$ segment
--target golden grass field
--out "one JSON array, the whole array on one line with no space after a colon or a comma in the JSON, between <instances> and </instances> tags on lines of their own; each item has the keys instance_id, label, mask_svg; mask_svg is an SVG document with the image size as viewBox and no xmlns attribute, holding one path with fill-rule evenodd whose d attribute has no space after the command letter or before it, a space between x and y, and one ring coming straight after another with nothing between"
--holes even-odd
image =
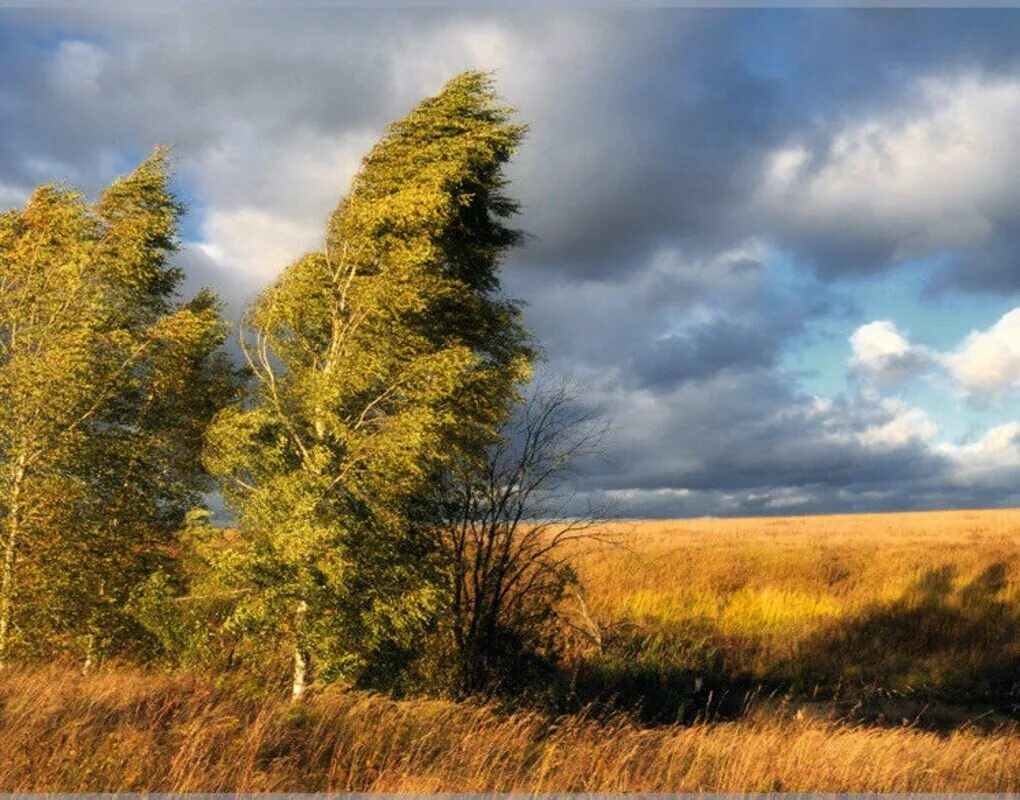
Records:
<instances>
[{"instance_id":1,"label":"golden grass field","mask_svg":"<svg viewBox=\"0 0 1020 800\"><path fill-rule=\"evenodd\" d=\"M172 678L124 670L84 678L72 672L46 669L39 673L16 672L0 681L0 787L5 791L375 791L379 792L732 791L1017 791L1020 787L1020 736L1014 731L982 732L966 729L946 735L907 728L870 728L761 712L741 721L645 728L621 716L607 720L572 716L553 721L538 712L499 713L489 708L438 701L397 701L330 688L295 710L281 698L253 698L188 677Z\"/></svg>"},{"instance_id":2,"label":"golden grass field","mask_svg":"<svg viewBox=\"0 0 1020 800\"><path fill-rule=\"evenodd\" d=\"M1017 712L1020 650L1020 510L912 514L771 519L615 523L616 542L577 554L588 603L569 610L601 637L601 648L582 636L568 654L577 702L600 701L586 710L564 714L418 699L397 700L332 687L312 692L309 701L293 708L281 693L261 692L194 674L171 676L113 667L86 677L59 667L8 669L0 678L0 791L361 791L424 792L683 791L1020 792L1020 730ZM632 711L605 710L606 698L643 699Z\"/></svg>"},{"instance_id":3,"label":"golden grass field","mask_svg":"<svg viewBox=\"0 0 1020 800\"><path fill-rule=\"evenodd\" d=\"M616 544L596 548L577 559L587 592L587 613L609 636L631 640L623 651L629 659L730 678L787 686L828 696L838 691L852 700L877 693L969 703L1012 693L1015 704L1020 674L1020 510L993 510L838 516L618 523Z\"/></svg>"}]
</instances>

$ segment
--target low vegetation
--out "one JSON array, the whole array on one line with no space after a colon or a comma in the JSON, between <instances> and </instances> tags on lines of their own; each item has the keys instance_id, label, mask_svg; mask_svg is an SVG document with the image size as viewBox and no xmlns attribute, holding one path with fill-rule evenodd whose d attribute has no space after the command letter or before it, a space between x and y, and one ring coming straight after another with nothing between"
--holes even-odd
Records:
<instances>
[{"instance_id":1,"label":"low vegetation","mask_svg":"<svg viewBox=\"0 0 1020 800\"><path fill-rule=\"evenodd\" d=\"M554 719L533 710L506 714L489 707L435 700L390 700L378 695L327 688L296 708L283 692L257 697L191 676L164 677L125 669L83 677L72 671L52 668L39 672L10 672L0 682L0 786L7 791L371 791L375 792L722 791L1015 791L1020 789L1020 733L1004 730L987 733L970 727L944 735L911 727L869 727L806 717L766 705L737 722L645 727L625 715L594 718L582 714Z\"/></svg>"},{"instance_id":2,"label":"low vegetation","mask_svg":"<svg viewBox=\"0 0 1020 800\"><path fill-rule=\"evenodd\" d=\"M590 548L578 561L587 596L571 608L580 631L598 631L598 652L590 656L590 633L580 637L575 679L584 701L611 696L660 720L701 714L711 690L719 713L740 708L747 691L790 693L820 702L836 702L848 714L915 718L933 723L982 715L1004 720L1020 713L1020 511L962 511L952 512L769 519L646 522L618 525L617 545ZM703 686L698 699L690 697L693 682Z\"/></svg>"},{"instance_id":3,"label":"low vegetation","mask_svg":"<svg viewBox=\"0 0 1020 800\"><path fill-rule=\"evenodd\" d=\"M1014 792L1020 790L1020 729L1016 721L1017 636L1020 511L981 511L867 516L615 524L613 542L588 541L573 557L588 593L563 600L573 634L559 673L533 702L501 703L390 697L333 684L310 689L301 704L290 703L286 664L261 683L243 675L191 671L168 673L109 665L87 676L70 667L9 668L0 678L0 785L6 791L378 791L403 792L676 791Z\"/></svg>"}]
</instances>

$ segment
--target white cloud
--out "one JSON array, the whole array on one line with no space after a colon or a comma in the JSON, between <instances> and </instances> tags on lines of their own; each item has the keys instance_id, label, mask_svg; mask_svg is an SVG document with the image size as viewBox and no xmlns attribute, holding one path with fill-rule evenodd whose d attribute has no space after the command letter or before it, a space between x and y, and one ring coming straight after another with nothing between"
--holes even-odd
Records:
<instances>
[{"instance_id":1,"label":"white cloud","mask_svg":"<svg viewBox=\"0 0 1020 800\"><path fill-rule=\"evenodd\" d=\"M941 360L948 372L968 394L973 403L984 404L1000 399L1012 390L1020 387L1020 306L1007 313L986 331L973 331L955 351L945 354Z\"/></svg>"},{"instance_id":2,"label":"white cloud","mask_svg":"<svg viewBox=\"0 0 1020 800\"><path fill-rule=\"evenodd\" d=\"M852 352L850 363L851 370L881 383L890 384L899 383L924 371L930 358L923 348L913 345L892 321L878 320L860 326L850 337Z\"/></svg>"},{"instance_id":3,"label":"white cloud","mask_svg":"<svg viewBox=\"0 0 1020 800\"><path fill-rule=\"evenodd\" d=\"M878 320L859 327L850 338L854 356L854 362L868 368L880 368L890 360L901 358L911 351L912 347L905 337L892 322L885 320Z\"/></svg>"},{"instance_id":4,"label":"white cloud","mask_svg":"<svg viewBox=\"0 0 1020 800\"><path fill-rule=\"evenodd\" d=\"M851 369L870 378L904 377L901 366L910 364L914 374L932 374L940 367L973 402L987 403L1020 386L1020 307L1005 315L987 330L973 332L954 350L942 353L927 350L914 344L890 321L879 320L860 327L850 338L853 352L850 362ZM862 408L870 408L875 420L856 432L855 439L873 453L885 453L912 446L946 460L945 485L974 497L978 492L1015 491L1020 468L1020 422L1013 421L990 428L979 438L965 443L939 442L939 427L925 410L908 404L899 398L881 397L872 383L859 398Z\"/></svg>"},{"instance_id":5,"label":"white cloud","mask_svg":"<svg viewBox=\"0 0 1020 800\"><path fill-rule=\"evenodd\" d=\"M419 31L407 32L399 46L389 56L393 84L398 92L412 97L430 94L452 75L466 68L490 69L497 65L514 73L527 69L539 53L528 46L527 42L515 35L511 29L492 20L478 19L454 19L445 24L439 36L421 36ZM521 48L532 49L531 58L521 58Z\"/></svg>"},{"instance_id":6,"label":"white cloud","mask_svg":"<svg viewBox=\"0 0 1020 800\"><path fill-rule=\"evenodd\" d=\"M991 428L977 441L963 445L944 445L939 449L962 461L980 462L990 464L1016 463L1020 457L1020 422L1013 421Z\"/></svg>"},{"instance_id":7,"label":"white cloud","mask_svg":"<svg viewBox=\"0 0 1020 800\"><path fill-rule=\"evenodd\" d=\"M934 440L938 432L938 427L923 409L910 406L898 399L888 398L880 402L881 409L888 415L886 420L868 427L858 434L858 439L862 445L870 449L885 450L893 449L916 443L930 444Z\"/></svg>"},{"instance_id":8,"label":"white cloud","mask_svg":"<svg viewBox=\"0 0 1020 800\"><path fill-rule=\"evenodd\" d=\"M1004 211L1017 205L1013 175L1019 165L1014 139L1020 126L1020 81L1013 79L990 80L972 76L919 80L915 88L921 104L907 110L850 124L835 133L824 148L816 151L794 141L774 150L768 158L758 199L767 214L796 235L850 237L877 242L889 260L898 261L923 256L945 248L965 247L985 241Z\"/></svg>"},{"instance_id":9,"label":"white cloud","mask_svg":"<svg viewBox=\"0 0 1020 800\"><path fill-rule=\"evenodd\" d=\"M207 212L202 225L204 241L197 244L206 256L226 270L233 271L249 280L252 290L256 290L272 281L281 270L302 254L318 246L323 236L323 226L297 222L284 216L253 207L243 207L228 209L212 209Z\"/></svg>"},{"instance_id":10,"label":"white cloud","mask_svg":"<svg viewBox=\"0 0 1020 800\"><path fill-rule=\"evenodd\" d=\"M1000 485L1015 490L1020 469L1020 423L1015 421L991 428L977 441L964 445L944 444L937 449L951 459L956 467L954 477L958 483L968 486L989 485Z\"/></svg>"},{"instance_id":11,"label":"white cloud","mask_svg":"<svg viewBox=\"0 0 1020 800\"><path fill-rule=\"evenodd\" d=\"M1020 306L1006 313L987 330L971 332L955 349L939 352L915 344L889 320L878 320L859 326L849 338L852 352L848 365L851 373L865 378L876 385L893 386L915 377L934 374L937 369L942 369L972 404L984 406L1003 400L1020 387Z\"/></svg>"},{"instance_id":12,"label":"white cloud","mask_svg":"<svg viewBox=\"0 0 1020 800\"><path fill-rule=\"evenodd\" d=\"M377 136L372 131L354 130L340 136L330 136L307 129L297 129L276 147L266 150L255 135L240 130L186 165L188 170L204 188L208 201L201 220L201 241L192 243L216 278L237 291L230 292L235 302L242 302L274 279L284 267L303 254L321 246L329 214L347 191L360 162Z\"/></svg>"},{"instance_id":13,"label":"white cloud","mask_svg":"<svg viewBox=\"0 0 1020 800\"><path fill-rule=\"evenodd\" d=\"M241 127L230 131L218 142L201 153L188 164L188 169L203 186L203 193L210 205L219 208L254 206L297 219L323 224L328 214L347 191L360 162L380 133L376 130L356 129L335 133L328 133L305 127L296 127L269 144L261 131Z\"/></svg>"}]
</instances>

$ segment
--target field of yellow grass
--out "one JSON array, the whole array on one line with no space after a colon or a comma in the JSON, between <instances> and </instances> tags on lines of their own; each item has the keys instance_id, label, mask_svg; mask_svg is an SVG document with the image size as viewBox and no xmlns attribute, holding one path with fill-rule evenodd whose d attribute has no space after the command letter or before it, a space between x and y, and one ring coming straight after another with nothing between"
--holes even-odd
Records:
<instances>
[{"instance_id":1,"label":"field of yellow grass","mask_svg":"<svg viewBox=\"0 0 1020 800\"><path fill-rule=\"evenodd\" d=\"M1020 583L1009 569L1020 566L1020 510L996 510L774 518L646 521L614 523L606 527L618 533L614 543L582 557L583 573L592 605L611 615L634 613L672 619L705 613L729 631L760 630L763 624L773 633L811 629L819 619L854 614L875 603L899 600L933 571L948 570L957 588L977 579L990 568L1005 565L1006 576L998 596L1009 603L1020 599Z\"/></svg>"},{"instance_id":2,"label":"field of yellow grass","mask_svg":"<svg viewBox=\"0 0 1020 800\"><path fill-rule=\"evenodd\" d=\"M607 660L647 666L660 674L671 671L772 686L853 699L884 694L964 703L984 703L1007 713L1020 699L1020 510L997 510L816 517L616 523L617 542L582 554L579 564L586 588L585 615L601 629Z\"/></svg>"},{"instance_id":3,"label":"field of yellow grass","mask_svg":"<svg viewBox=\"0 0 1020 800\"><path fill-rule=\"evenodd\" d=\"M502 713L487 707L438 701L402 700L327 688L296 709L279 696L257 698L190 677L166 677L123 670L89 676L50 668L37 672L9 672L0 683L0 791L177 791L212 792L301 791L427 792L754 791L1014 792L1020 789L1020 736L1014 731L959 730L946 735L909 728L873 728L762 711L737 722L645 727L622 715L597 719L580 715L552 718L537 712Z\"/></svg>"},{"instance_id":4,"label":"field of yellow grass","mask_svg":"<svg viewBox=\"0 0 1020 800\"><path fill-rule=\"evenodd\" d=\"M314 690L306 703L291 707L282 692L197 674L163 675L115 666L86 677L59 666L10 668L0 676L0 791L351 791L426 792L681 791L1020 792L1020 511L968 511L865 516L613 523L614 543L594 545L575 555L585 591L567 599L565 611L575 625L557 703L532 709L385 697L331 687Z\"/></svg>"}]
</instances>

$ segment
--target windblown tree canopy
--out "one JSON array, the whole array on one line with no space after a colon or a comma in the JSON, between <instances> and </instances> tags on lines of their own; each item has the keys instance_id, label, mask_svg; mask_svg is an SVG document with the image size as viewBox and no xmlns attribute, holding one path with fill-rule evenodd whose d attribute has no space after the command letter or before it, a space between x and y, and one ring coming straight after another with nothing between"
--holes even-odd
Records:
<instances>
[{"instance_id":1,"label":"windblown tree canopy","mask_svg":"<svg viewBox=\"0 0 1020 800\"><path fill-rule=\"evenodd\" d=\"M189 303L176 305L173 297L182 275L171 263L181 209L168 188L167 150L160 148L130 175L113 183L94 205L69 188L39 187L24 208L0 215L0 535L0 662L15 643L31 649L51 645L80 647L92 658L117 645L131 623L122 608L133 586L166 557L166 544L209 481L198 460L205 426L232 391L234 376L220 349L226 331L214 296L205 290Z\"/></svg>"},{"instance_id":2,"label":"windblown tree canopy","mask_svg":"<svg viewBox=\"0 0 1020 800\"><path fill-rule=\"evenodd\" d=\"M431 488L455 459L478 458L497 435L530 371L532 348L515 303L499 298L498 266L503 256L522 236L504 223L518 208L505 194L504 167L526 130L497 101L489 76L472 72L459 76L393 126L365 158L348 194L329 219L323 249L300 258L257 301L246 318L244 348L254 378L250 400L221 412L210 432L206 463L222 479L224 492L241 523L242 534L232 547L216 555L215 581L240 598L230 624L242 630L272 631L294 643L296 695L303 688L312 655L322 675L356 678L382 649L392 654L412 647L440 600L434 575Z\"/></svg>"}]
</instances>

